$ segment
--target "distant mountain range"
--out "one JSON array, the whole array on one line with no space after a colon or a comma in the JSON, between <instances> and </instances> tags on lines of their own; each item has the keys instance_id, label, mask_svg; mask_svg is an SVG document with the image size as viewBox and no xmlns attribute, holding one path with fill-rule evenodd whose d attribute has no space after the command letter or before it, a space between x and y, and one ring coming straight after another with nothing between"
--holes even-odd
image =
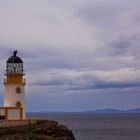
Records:
<instances>
[{"instance_id":1,"label":"distant mountain range","mask_svg":"<svg viewBox=\"0 0 140 140\"><path fill-rule=\"evenodd\" d=\"M109 109L104 109L91 111L84 111L90 113L90 112L93 113L91 112L95 113L93 112L97 113L95 112L100 113L124 113L122 112L126 113L124 112L128 113L126 112L130 113L128 112L133 113L140 113L140 108L132 109L125 110L117 109L107 108Z\"/></svg>"},{"instance_id":2,"label":"distant mountain range","mask_svg":"<svg viewBox=\"0 0 140 140\"><path fill-rule=\"evenodd\" d=\"M125 110L117 109L107 108L109 109L105 109L93 110L79 111L48 111L34 112L27 112L30 113L36 113L34 114L39 113L44 113L42 114L47 113L140 113L140 108L131 109Z\"/></svg>"}]
</instances>

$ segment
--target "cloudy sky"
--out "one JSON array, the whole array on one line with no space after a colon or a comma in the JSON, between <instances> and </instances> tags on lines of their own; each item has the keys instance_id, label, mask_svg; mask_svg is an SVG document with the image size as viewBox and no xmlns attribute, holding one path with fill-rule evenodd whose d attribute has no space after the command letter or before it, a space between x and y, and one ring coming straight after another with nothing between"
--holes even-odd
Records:
<instances>
[{"instance_id":1,"label":"cloudy sky","mask_svg":"<svg viewBox=\"0 0 140 140\"><path fill-rule=\"evenodd\" d=\"M116 108L121 109L136 108L140 107L140 23L140 0L11 0L0 0L0 78L0 105L3 105L3 71L5 68L5 63L7 59L11 54L14 49L18 50L18 55L24 60L24 68L26 72L26 78L27 82L26 89L26 105L27 111L42 111L46 110L53 111L72 111L91 110L109 108Z\"/></svg>"}]
</instances>

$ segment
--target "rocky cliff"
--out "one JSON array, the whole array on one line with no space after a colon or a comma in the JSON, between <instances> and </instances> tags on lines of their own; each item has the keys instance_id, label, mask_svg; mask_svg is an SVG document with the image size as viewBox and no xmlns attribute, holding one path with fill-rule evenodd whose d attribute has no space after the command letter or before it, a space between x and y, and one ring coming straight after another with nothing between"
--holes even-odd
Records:
<instances>
[{"instance_id":1,"label":"rocky cliff","mask_svg":"<svg viewBox=\"0 0 140 140\"><path fill-rule=\"evenodd\" d=\"M73 135L71 130L67 130L69 129L65 126L63 125L57 125L59 124L55 121L52 121L43 120L39 121L37 122L39 123L30 125L22 126L8 127L0 128L0 140L75 140L74 136Z\"/></svg>"}]
</instances>

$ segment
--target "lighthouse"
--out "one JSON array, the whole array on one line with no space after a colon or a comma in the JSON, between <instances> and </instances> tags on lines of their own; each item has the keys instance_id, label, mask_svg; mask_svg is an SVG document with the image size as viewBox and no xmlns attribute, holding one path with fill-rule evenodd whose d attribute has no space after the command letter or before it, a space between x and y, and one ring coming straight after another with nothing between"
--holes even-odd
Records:
<instances>
[{"instance_id":1,"label":"lighthouse","mask_svg":"<svg viewBox=\"0 0 140 140\"><path fill-rule=\"evenodd\" d=\"M24 119L25 117L25 82L24 75L25 75L23 67L23 63L22 59L18 56L17 55L17 50L15 50L12 55L7 60L6 65L6 69L4 75L5 75L4 82L4 105L3 110L4 108L4 113L7 119Z\"/></svg>"}]
</instances>

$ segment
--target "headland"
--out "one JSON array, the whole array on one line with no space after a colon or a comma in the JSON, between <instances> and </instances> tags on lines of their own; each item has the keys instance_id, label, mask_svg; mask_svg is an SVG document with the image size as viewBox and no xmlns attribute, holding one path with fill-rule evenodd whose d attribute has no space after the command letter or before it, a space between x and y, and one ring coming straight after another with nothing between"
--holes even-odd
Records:
<instances>
[{"instance_id":1,"label":"headland","mask_svg":"<svg viewBox=\"0 0 140 140\"><path fill-rule=\"evenodd\" d=\"M34 124L32 121L31 124L28 120L28 124L24 125L16 126L12 126L0 127L0 140L75 140L74 135L73 137L72 131L67 128L67 127L63 125L59 125L58 122L50 120L36 120L36 123L34 120Z\"/></svg>"}]
</instances>

